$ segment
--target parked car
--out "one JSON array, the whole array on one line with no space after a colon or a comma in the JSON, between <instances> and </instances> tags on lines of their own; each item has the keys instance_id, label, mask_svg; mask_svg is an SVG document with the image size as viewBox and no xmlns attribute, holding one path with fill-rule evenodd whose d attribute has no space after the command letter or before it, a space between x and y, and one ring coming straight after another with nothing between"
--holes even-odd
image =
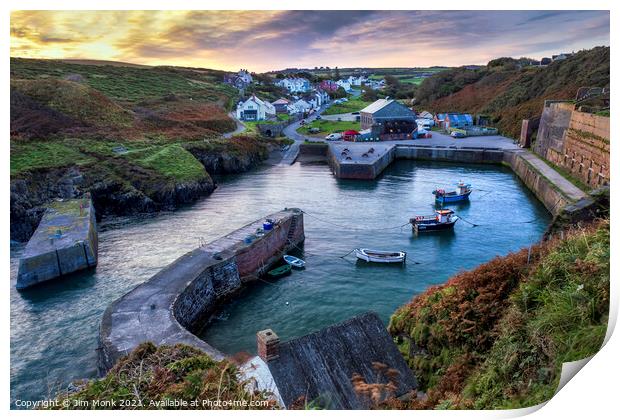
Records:
<instances>
[{"instance_id":1,"label":"parked car","mask_svg":"<svg viewBox=\"0 0 620 420\"><path fill-rule=\"evenodd\" d=\"M452 131L450 135L454 138L462 138L467 137L463 133L455 131Z\"/></svg>"},{"instance_id":2,"label":"parked car","mask_svg":"<svg viewBox=\"0 0 620 420\"><path fill-rule=\"evenodd\" d=\"M317 115L315 119L316 120L321 120L322 119L321 115Z\"/></svg>"},{"instance_id":3,"label":"parked car","mask_svg":"<svg viewBox=\"0 0 620 420\"><path fill-rule=\"evenodd\" d=\"M334 141L342 139L342 134L340 133L331 133L324 138L329 141Z\"/></svg>"},{"instance_id":4,"label":"parked car","mask_svg":"<svg viewBox=\"0 0 620 420\"><path fill-rule=\"evenodd\" d=\"M305 119L302 119L300 123L301 127L302 126L306 125L306 123Z\"/></svg>"},{"instance_id":5,"label":"parked car","mask_svg":"<svg viewBox=\"0 0 620 420\"><path fill-rule=\"evenodd\" d=\"M316 134L316 133L320 132L320 129L317 127L313 127L309 129L308 132L312 134Z\"/></svg>"}]
</instances>

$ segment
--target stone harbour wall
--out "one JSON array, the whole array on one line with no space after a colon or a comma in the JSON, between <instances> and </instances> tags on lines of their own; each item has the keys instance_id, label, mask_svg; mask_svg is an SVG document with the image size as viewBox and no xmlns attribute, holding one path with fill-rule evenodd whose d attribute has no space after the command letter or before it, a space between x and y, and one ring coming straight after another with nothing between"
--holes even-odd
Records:
<instances>
[{"instance_id":1,"label":"stone harbour wall","mask_svg":"<svg viewBox=\"0 0 620 420\"><path fill-rule=\"evenodd\" d=\"M557 187L530 164L524 157L527 152L510 152L506 151L504 154L504 163L511 167L511 168L534 194L545 206L550 213L555 216L567 205L573 201L564 195L561 190Z\"/></svg>"},{"instance_id":2,"label":"stone harbour wall","mask_svg":"<svg viewBox=\"0 0 620 420\"><path fill-rule=\"evenodd\" d=\"M589 186L595 188L609 184L610 180L610 117L599 116L588 113L574 111L571 118L570 124L564 135L563 147L561 151L551 150L548 154L548 159L556 165L565 169L573 176Z\"/></svg>"},{"instance_id":3,"label":"stone harbour wall","mask_svg":"<svg viewBox=\"0 0 620 420\"><path fill-rule=\"evenodd\" d=\"M538 155L547 158L547 153L550 149L558 151L562 151L564 133L569 126L574 106L573 103L562 101L546 101L543 110L539 124L535 143L533 149Z\"/></svg>"},{"instance_id":4,"label":"stone harbour wall","mask_svg":"<svg viewBox=\"0 0 620 420\"><path fill-rule=\"evenodd\" d=\"M334 174L337 178L344 179L354 179L367 180L377 178L393 161L395 157L395 146L388 147L383 150L378 151L376 155L368 158L363 158L360 156L351 156L351 160L347 160L346 157L341 155L342 147L337 147L330 145L328 149L328 163ZM374 145L369 143L368 148Z\"/></svg>"},{"instance_id":5,"label":"stone harbour wall","mask_svg":"<svg viewBox=\"0 0 620 420\"><path fill-rule=\"evenodd\" d=\"M90 198L77 199L58 201L51 203L45 212L37 229L29 241L20 259L16 284L17 289L24 289L81 270L97 265L98 245L98 240L94 207Z\"/></svg>"},{"instance_id":6,"label":"stone harbour wall","mask_svg":"<svg viewBox=\"0 0 620 420\"><path fill-rule=\"evenodd\" d=\"M595 188L610 184L610 118L575 110L573 102L552 102L546 104L543 110L534 150L539 155L561 168L566 169L573 176L588 186Z\"/></svg>"},{"instance_id":7,"label":"stone harbour wall","mask_svg":"<svg viewBox=\"0 0 620 420\"><path fill-rule=\"evenodd\" d=\"M500 164L503 160L503 151L499 149L475 148L453 148L409 146L397 146L395 157L399 159L428 160L462 163L491 163Z\"/></svg>"},{"instance_id":8,"label":"stone harbour wall","mask_svg":"<svg viewBox=\"0 0 620 420\"><path fill-rule=\"evenodd\" d=\"M298 209L286 209L249 224L223 237L183 255L151 278L114 302L106 309L100 327L98 355L100 375L108 371L119 358L127 354L142 342L150 341L157 345L183 343L200 348L216 360L221 360L226 356L192 333L203 328L209 317L223 301L229 299L241 290L246 282L256 279L285 253L298 246L304 240L303 213ZM257 229L261 229L266 219L273 220L273 228L257 235Z\"/></svg>"}]
</instances>

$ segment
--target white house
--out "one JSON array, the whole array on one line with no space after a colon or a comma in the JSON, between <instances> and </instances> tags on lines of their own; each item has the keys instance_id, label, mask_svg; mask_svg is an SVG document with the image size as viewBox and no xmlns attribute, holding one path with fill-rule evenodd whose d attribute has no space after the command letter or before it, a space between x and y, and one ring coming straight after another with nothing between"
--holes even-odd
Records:
<instances>
[{"instance_id":1,"label":"white house","mask_svg":"<svg viewBox=\"0 0 620 420\"><path fill-rule=\"evenodd\" d=\"M237 76L246 83L249 84L251 84L253 80L253 79L250 73L245 69L241 69L238 73Z\"/></svg>"},{"instance_id":2,"label":"white house","mask_svg":"<svg viewBox=\"0 0 620 420\"><path fill-rule=\"evenodd\" d=\"M359 77L353 76L349 76L348 81L351 86L360 86L367 81L366 76L357 76Z\"/></svg>"},{"instance_id":3,"label":"white house","mask_svg":"<svg viewBox=\"0 0 620 420\"><path fill-rule=\"evenodd\" d=\"M293 103L293 106L298 113L302 113L310 111L313 107L314 106L310 103L302 99L300 99Z\"/></svg>"},{"instance_id":4,"label":"white house","mask_svg":"<svg viewBox=\"0 0 620 420\"><path fill-rule=\"evenodd\" d=\"M338 86L343 88L347 92L351 90L351 84L349 80L347 79L340 79L342 80L338 80L336 83Z\"/></svg>"},{"instance_id":5,"label":"white house","mask_svg":"<svg viewBox=\"0 0 620 420\"><path fill-rule=\"evenodd\" d=\"M385 82L382 78L382 80L374 80L370 79L366 81L365 84L369 86L373 89L375 90L379 90L385 87Z\"/></svg>"},{"instance_id":6,"label":"white house","mask_svg":"<svg viewBox=\"0 0 620 420\"><path fill-rule=\"evenodd\" d=\"M276 114L275 108L271 103L264 101L253 95L245 101L238 104L236 111L236 116L239 120L252 121L257 121L264 120Z\"/></svg>"},{"instance_id":7,"label":"white house","mask_svg":"<svg viewBox=\"0 0 620 420\"><path fill-rule=\"evenodd\" d=\"M280 80L275 83L278 86L283 87L291 93L300 92L306 92L311 90L311 84L307 79L303 78L285 78Z\"/></svg>"},{"instance_id":8,"label":"white house","mask_svg":"<svg viewBox=\"0 0 620 420\"><path fill-rule=\"evenodd\" d=\"M320 89L315 90L315 95L317 99L318 108L319 107L329 102L330 98L328 93L324 90Z\"/></svg>"}]
</instances>

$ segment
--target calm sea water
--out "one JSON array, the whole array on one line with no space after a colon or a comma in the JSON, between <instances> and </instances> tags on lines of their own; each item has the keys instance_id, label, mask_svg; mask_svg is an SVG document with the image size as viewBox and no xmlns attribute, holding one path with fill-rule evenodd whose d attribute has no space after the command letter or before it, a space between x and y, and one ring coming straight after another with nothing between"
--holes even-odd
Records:
<instances>
[{"instance_id":1,"label":"calm sea water","mask_svg":"<svg viewBox=\"0 0 620 420\"><path fill-rule=\"evenodd\" d=\"M397 160L380 179L372 181L335 180L326 165L294 165L290 167L265 167L243 175L222 179L219 188L209 197L184 209L147 218L116 219L102 224L99 239L99 264L96 269L27 291L17 292L14 287L17 264L21 249L12 249L11 261L11 401L50 397L73 379L91 377L96 374L96 353L98 329L103 312L110 303L144 281L178 257L199 245L200 239L212 240L262 216L286 207L299 207L305 210L306 244L295 254L307 261L307 268L275 282L256 282L233 301L223 306L216 318L201 334L206 340L224 352L255 351L255 332L270 327L284 340L302 335L369 310L377 311L386 323L395 309L430 286L445 282L451 275L537 241L550 219L544 208L510 170L499 166L471 165L463 166ZM452 185L460 180L472 183L475 189L470 204L453 207L458 214L478 227L459 221L454 232L414 235L409 227L384 229L405 224L412 215L433 213L433 197L430 192L436 187ZM359 246L382 249L408 251L408 262L403 267L359 264L352 255L341 257Z\"/></svg>"}]
</instances>

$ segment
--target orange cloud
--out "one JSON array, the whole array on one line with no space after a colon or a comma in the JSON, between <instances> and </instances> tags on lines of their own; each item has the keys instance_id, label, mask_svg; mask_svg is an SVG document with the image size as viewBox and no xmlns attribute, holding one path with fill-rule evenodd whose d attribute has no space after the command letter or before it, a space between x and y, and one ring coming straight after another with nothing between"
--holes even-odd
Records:
<instances>
[{"instance_id":1,"label":"orange cloud","mask_svg":"<svg viewBox=\"0 0 620 420\"><path fill-rule=\"evenodd\" d=\"M77 58L127 61L142 64L195 66L231 70L241 68L262 71L293 67L336 66L377 67L478 64L499 56L539 56L598 45L609 45L609 12L603 11L13 11L11 15L11 56L46 58Z\"/></svg>"}]
</instances>

